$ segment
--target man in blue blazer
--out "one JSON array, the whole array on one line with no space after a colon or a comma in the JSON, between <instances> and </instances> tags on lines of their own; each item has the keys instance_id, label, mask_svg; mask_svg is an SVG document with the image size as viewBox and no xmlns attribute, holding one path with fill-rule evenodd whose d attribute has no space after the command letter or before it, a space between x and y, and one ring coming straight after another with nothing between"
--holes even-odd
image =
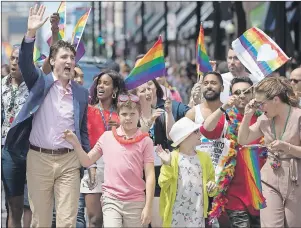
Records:
<instances>
[{"instance_id":1,"label":"man in blue blazer","mask_svg":"<svg viewBox=\"0 0 301 228\"><path fill-rule=\"evenodd\" d=\"M29 91L29 95L26 102L15 119L7 136L5 146L11 154L17 157L27 156L27 180L30 205L33 213L32 222L32 227L51 227L54 197L57 214L56 227L75 227L80 189L80 164L73 147L62 138L65 129L72 129L80 140L84 149L88 152L90 148L88 136L87 123L88 91L71 79L74 73L76 51L70 43L61 40L51 46L49 57L52 73L46 75L33 65L33 53L36 31L45 23L48 18L44 19L45 6L36 6L30 9L28 20L28 30L22 42L19 58L19 66Z\"/></svg>"}]
</instances>

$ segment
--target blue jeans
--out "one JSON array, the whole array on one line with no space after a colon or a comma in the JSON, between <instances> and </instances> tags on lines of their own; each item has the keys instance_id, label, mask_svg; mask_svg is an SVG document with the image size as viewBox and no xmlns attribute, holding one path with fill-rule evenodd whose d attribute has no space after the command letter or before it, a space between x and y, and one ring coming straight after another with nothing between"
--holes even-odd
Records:
<instances>
[{"instance_id":1,"label":"blue jeans","mask_svg":"<svg viewBox=\"0 0 301 228\"><path fill-rule=\"evenodd\" d=\"M76 228L86 228L85 213L85 203L84 194L80 193L79 202L77 218L76 224ZM56 213L55 208L54 206L53 213L52 228L56 228Z\"/></svg>"}]
</instances>

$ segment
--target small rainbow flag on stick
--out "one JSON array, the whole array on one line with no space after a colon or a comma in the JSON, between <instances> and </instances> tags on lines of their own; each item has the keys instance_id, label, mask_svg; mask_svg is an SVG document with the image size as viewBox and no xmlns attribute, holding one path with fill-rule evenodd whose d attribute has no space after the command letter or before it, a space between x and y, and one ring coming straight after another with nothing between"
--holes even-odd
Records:
<instances>
[{"instance_id":1,"label":"small rainbow flag on stick","mask_svg":"<svg viewBox=\"0 0 301 228\"><path fill-rule=\"evenodd\" d=\"M64 1L63 0L60 4L59 9L58 7L57 13L58 13L60 18L59 25L58 24L59 30L58 39L61 40L65 38L66 21L66 2ZM50 36L47 40L48 45L50 46L51 42L51 34Z\"/></svg>"},{"instance_id":2,"label":"small rainbow flag on stick","mask_svg":"<svg viewBox=\"0 0 301 228\"><path fill-rule=\"evenodd\" d=\"M161 35L158 40L154 45L146 54L134 68L126 78L125 81L125 85L128 90L134 89L135 88L147 82L148 81L165 75L165 61L164 57L162 40Z\"/></svg>"},{"instance_id":3,"label":"small rainbow flag on stick","mask_svg":"<svg viewBox=\"0 0 301 228\"><path fill-rule=\"evenodd\" d=\"M202 71L203 73L207 72L212 71L212 66L210 65L209 58L206 51L205 47L204 36L204 30L202 25L202 23L200 27L199 36L197 42L196 52L197 66L197 70L198 76Z\"/></svg>"},{"instance_id":4,"label":"small rainbow flag on stick","mask_svg":"<svg viewBox=\"0 0 301 228\"><path fill-rule=\"evenodd\" d=\"M91 8L89 8L89 10L80 18L75 26L72 34L72 38L71 42L72 44L76 44L76 49L77 49L82 36L87 22L88 20L89 15L91 11Z\"/></svg>"},{"instance_id":5,"label":"small rainbow flag on stick","mask_svg":"<svg viewBox=\"0 0 301 228\"><path fill-rule=\"evenodd\" d=\"M34 45L33 60L35 62L41 62L46 59L46 56L40 53L39 49L35 46Z\"/></svg>"},{"instance_id":6,"label":"small rainbow flag on stick","mask_svg":"<svg viewBox=\"0 0 301 228\"><path fill-rule=\"evenodd\" d=\"M250 71L252 75L258 78L258 81L262 80L263 78L267 76L287 62L289 58L277 44L267 35L261 30L255 27L252 27L241 35L241 36L232 42L232 47L237 56L244 66Z\"/></svg>"},{"instance_id":7,"label":"small rainbow flag on stick","mask_svg":"<svg viewBox=\"0 0 301 228\"><path fill-rule=\"evenodd\" d=\"M64 1L62 1L59 7L57 13L58 11L60 19L59 24L59 40L62 39L66 38L65 37L66 20L66 2Z\"/></svg>"}]
</instances>

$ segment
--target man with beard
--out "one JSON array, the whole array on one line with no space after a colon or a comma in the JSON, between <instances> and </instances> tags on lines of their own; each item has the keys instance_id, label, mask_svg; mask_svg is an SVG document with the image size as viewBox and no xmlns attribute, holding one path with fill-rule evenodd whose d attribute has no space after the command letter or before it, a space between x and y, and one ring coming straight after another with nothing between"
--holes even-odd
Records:
<instances>
[{"instance_id":1,"label":"man with beard","mask_svg":"<svg viewBox=\"0 0 301 228\"><path fill-rule=\"evenodd\" d=\"M205 119L215 111L220 108L224 104L220 100L220 95L223 90L223 82L222 78L220 74L216 72L208 72L203 76L203 80L201 86L201 91L203 91L203 102L195 106L187 112L186 116L197 123L203 123ZM202 144L197 148L203 151L206 151L211 154L211 157L215 168L216 168L218 161L220 155L222 151L221 148L215 148L215 145L218 145L219 143L212 141L210 141L202 136L201 138ZM222 122L226 119L222 118Z\"/></svg>"},{"instance_id":2,"label":"man with beard","mask_svg":"<svg viewBox=\"0 0 301 228\"><path fill-rule=\"evenodd\" d=\"M63 139L65 129L71 129L77 136L86 152L90 150L90 145L88 136L87 125L88 91L72 80L74 73L76 50L70 43L60 40L50 47L49 61L53 72L47 75L34 66L32 59L36 32L46 21L43 17L46 7L36 5L30 8L27 32L21 46L19 57L19 67L30 94L13 123L7 134L5 145L12 154L26 158L26 174L28 187L30 208L32 209L32 227L51 227L53 204L55 198L57 217L56 227L75 227L80 189L80 162L72 146ZM24 147L24 152L19 151Z\"/></svg>"},{"instance_id":3,"label":"man with beard","mask_svg":"<svg viewBox=\"0 0 301 228\"><path fill-rule=\"evenodd\" d=\"M227 102L230 95L230 87L231 81L233 78L242 77L249 77L255 85L258 81L258 79L251 74L247 72L245 67L238 58L236 54L232 48L230 47L228 51L227 60L227 64L229 71L230 72L222 74L223 82L224 86L224 90L221 94L221 100L224 104L225 103Z\"/></svg>"},{"instance_id":4,"label":"man with beard","mask_svg":"<svg viewBox=\"0 0 301 228\"><path fill-rule=\"evenodd\" d=\"M28 96L28 89L23 79L18 65L20 45L14 45L9 62L10 73L2 79L2 99L1 104L4 117L2 127L2 177L8 208L8 216L7 227L21 227L21 220L23 212L24 192L24 188L26 176L26 158L14 154L9 152L7 147L4 146L5 144L6 137L14 119L20 111Z\"/></svg>"},{"instance_id":5,"label":"man with beard","mask_svg":"<svg viewBox=\"0 0 301 228\"><path fill-rule=\"evenodd\" d=\"M260 227L259 210L255 208L252 199L251 188L248 184L247 176L246 173L250 172L243 158L243 153L257 153L259 161L259 166L257 172L260 172L261 167L265 164L265 157L260 156L263 151L263 149L257 147L253 147L252 151L248 151L237 143L238 127L242 121L245 111L245 106L250 102L253 97L252 89L249 88L254 85L249 77L243 77L239 78L234 78L231 82L231 93L233 94L229 99L227 103L223 104L222 109L227 110L230 121L225 137L231 141L231 147L236 150L236 155L224 158L226 159L225 164L234 164L234 175L232 179L228 179L224 183L221 178L220 185L223 191L217 198L221 197L227 202L225 205L226 212L230 219L231 227ZM218 138L223 130L223 125L219 123L222 116L224 116L224 112L220 109L218 109L206 119L200 132L210 139ZM253 115L250 125L254 124L261 113L259 111ZM259 144L261 140L259 138L250 144ZM231 168L227 167L223 172L231 171ZM218 210L222 208L213 207Z\"/></svg>"}]
</instances>

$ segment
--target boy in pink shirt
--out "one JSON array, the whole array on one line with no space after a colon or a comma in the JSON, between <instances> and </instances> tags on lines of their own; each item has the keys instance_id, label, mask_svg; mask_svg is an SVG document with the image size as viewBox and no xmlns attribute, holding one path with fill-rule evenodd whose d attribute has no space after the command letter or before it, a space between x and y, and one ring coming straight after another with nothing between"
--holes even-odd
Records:
<instances>
[{"instance_id":1,"label":"boy in pink shirt","mask_svg":"<svg viewBox=\"0 0 301 228\"><path fill-rule=\"evenodd\" d=\"M105 132L99 139L95 146L88 154L84 152L75 134L71 130L66 130L64 137L74 148L83 167L88 167L93 164L102 156L105 164L104 173L103 196L103 205L104 227L143 227L150 223L155 182L153 149L153 143L148 134L142 132L137 126L140 115L141 109L138 97L133 95L120 95L118 99L117 110L120 120L121 125L117 130L114 126L111 131ZM143 179L143 169L145 173L145 182ZM144 190L146 190L146 197L144 191Z\"/></svg>"}]
</instances>

